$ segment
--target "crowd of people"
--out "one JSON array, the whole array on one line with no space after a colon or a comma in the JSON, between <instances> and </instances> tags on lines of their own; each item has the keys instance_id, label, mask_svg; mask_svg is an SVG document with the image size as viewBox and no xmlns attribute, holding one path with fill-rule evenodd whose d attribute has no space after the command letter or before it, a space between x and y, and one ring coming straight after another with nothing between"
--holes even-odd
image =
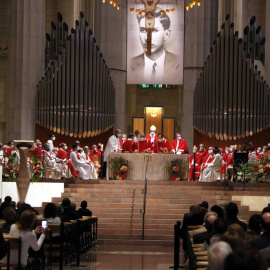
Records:
<instances>
[{"instance_id":1,"label":"crowd of people","mask_svg":"<svg viewBox=\"0 0 270 270\"><path fill-rule=\"evenodd\" d=\"M167 139L160 133L156 134L156 128L153 124L150 128L150 133L146 135L138 130L128 135L122 133L120 129L116 129L115 133L108 140L104 153L102 143L92 145L91 149L87 146L80 146L80 141L75 141L70 150L66 143L62 143L57 146L54 145L55 135L49 135L48 141L43 144L38 138L35 142L35 150L30 151L29 161L29 173L31 166L31 155L35 154L39 162L44 166L44 178L68 178L70 175L77 176L84 180L91 179L97 179L103 165L103 175L105 175L107 158L110 153L131 153L135 152L144 153L170 153L178 155L189 154L189 150L187 146L186 140L182 138L180 133L176 133L176 136L171 145ZM196 180L209 182L223 180L228 180L233 181L234 169L234 155L236 151L236 145L232 145L223 149L216 146L210 146L207 150L202 143L198 147L194 146L192 153L189 157L189 180ZM11 140L8 144L4 145L0 144L0 162L4 165L6 165L10 156L15 156L14 169L17 170L19 166L20 160L19 152L14 148L14 144ZM266 146L256 148L251 142L248 149L248 162L253 162L257 160L262 160L264 156L270 154L270 143ZM102 154L104 158L104 164L100 163ZM95 159L95 157L101 157L98 163Z\"/></svg>"},{"instance_id":2,"label":"crowd of people","mask_svg":"<svg viewBox=\"0 0 270 270\"><path fill-rule=\"evenodd\" d=\"M180 232L182 238L186 238L188 226L202 225L202 227L193 231L193 244L201 244L201 251L207 251L208 259L208 270L247 270L251 269L254 270L267 269L270 264L270 204L262 210L260 214L253 214L246 223L238 218L238 207L236 203L232 202L222 205L214 205L208 210L208 203L204 201L199 205L192 205L189 212L184 215L182 226Z\"/></svg>"},{"instance_id":3,"label":"crowd of people","mask_svg":"<svg viewBox=\"0 0 270 270\"><path fill-rule=\"evenodd\" d=\"M42 215L39 214L37 210L30 205L22 202L15 203L10 196L6 196L0 207L0 219L4 220L0 226L0 237L2 240L2 232L14 236L20 236L22 241L21 256L21 262L24 267L27 263L27 259L32 250L38 251L42 245L45 238L46 228L42 227L42 221L47 221L48 224L59 224L62 222L68 222L82 218L84 216L92 216L92 212L87 207L87 202L82 200L80 209L76 210L76 203L71 202L69 198L64 198L61 204L57 205L53 203L48 203L45 207ZM10 261L12 263L17 263L17 259L16 252L11 250ZM59 235L53 235L53 241L58 241ZM1 248L4 249L4 242Z\"/></svg>"},{"instance_id":4,"label":"crowd of people","mask_svg":"<svg viewBox=\"0 0 270 270\"><path fill-rule=\"evenodd\" d=\"M58 146L54 145L55 136L50 134L47 142L43 144L39 139L36 139L35 144L35 149L29 152L28 163L29 175L38 168L44 167L44 178L53 178L57 179L64 178L68 178L70 175L77 176L84 180L91 179L98 179L100 164L94 160L97 157L101 157L102 144L96 145L92 145L91 149L87 146L80 147L80 141L76 141L68 151L67 143L60 143ZM19 171L20 157L19 151L15 147L14 142L10 141L5 145L0 144L0 160L1 164L11 170ZM10 161L10 157L14 157L12 163ZM35 155L35 161L31 158ZM40 167L36 167L39 163Z\"/></svg>"}]
</instances>

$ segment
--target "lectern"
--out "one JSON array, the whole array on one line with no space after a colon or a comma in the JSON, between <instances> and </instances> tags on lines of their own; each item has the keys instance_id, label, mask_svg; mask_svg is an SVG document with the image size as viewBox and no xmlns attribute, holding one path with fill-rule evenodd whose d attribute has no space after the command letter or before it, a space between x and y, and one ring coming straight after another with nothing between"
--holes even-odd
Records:
<instances>
[{"instance_id":1,"label":"lectern","mask_svg":"<svg viewBox=\"0 0 270 270\"><path fill-rule=\"evenodd\" d=\"M20 201L24 202L26 197L27 193L30 183L30 178L31 178L28 172L27 163L27 156L29 151L35 149L34 146L34 141L28 140L14 140L14 144L17 148L19 150L20 156L20 163L18 175L16 179L17 188L19 196L19 201Z\"/></svg>"}]
</instances>

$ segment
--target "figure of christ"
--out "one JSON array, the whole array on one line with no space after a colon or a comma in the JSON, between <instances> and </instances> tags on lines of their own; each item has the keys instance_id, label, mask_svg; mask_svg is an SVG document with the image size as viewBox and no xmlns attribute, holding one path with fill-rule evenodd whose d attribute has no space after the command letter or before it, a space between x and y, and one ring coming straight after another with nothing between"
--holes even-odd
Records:
<instances>
[{"instance_id":1,"label":"figure of christ","mask_svg":"<svg viewBox=\"0 0 270 270\"><path fill-rule=\"evenodd\" d=\"M152 31L154 27L155 23L155 12L157 5L160 1L160 0L155 1L155 2L152 0L141 0L145 7L145 15L146 13L145 20L145 27L147 31L147 55L151 55L151 47L152 35Z\"/></svg>"}]
</instances>

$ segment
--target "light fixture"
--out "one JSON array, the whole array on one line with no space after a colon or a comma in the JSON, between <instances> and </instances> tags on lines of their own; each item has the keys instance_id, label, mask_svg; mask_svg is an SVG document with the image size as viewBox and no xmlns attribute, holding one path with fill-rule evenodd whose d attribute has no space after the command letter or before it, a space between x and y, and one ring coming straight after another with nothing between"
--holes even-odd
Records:
<instances>
[{"instance_id":1,"label":"light fixture","mask_svg":"<svg viewBox=\"0 0 270 270\"><path fill-rule=\"evenodd\" d=\"M133 14L134 12L134 8L130 8L130 12Z\"/></svg>"},{"instance_id":2,"label":"light fixture","mask_svg":"<svg viewBox=\"0 0 270 270\"><path fill-rule=\"evenodd\" d=\"M162 16L164 14L164 10L162 10L160 12Z\"/></svg>"},{"instance_id":3,"label":"light fixture","mask_svg":"<svg viewBox=\"0 0 270 270\"><path fill-rule=\"evenodd\" d=\"M118 3L117 7L118 11L120 9L120 5Z\"/></svg>"},{"instance_id":4,"label":"light fixture","mask_svg":"<svg viewBox=\"0 0 270 270\"><path fill-rule=\"evenodd\" d=\"M113 1L113 6L116 7L117 2L115 1Z\"/></svg>"},{"instance_id":5,"label":"light fixture","mask_svg":"<svg viewBox=\"0 0 270 270\"><path fill-rule=\"evenodd\" d=\"M170 13L170 9L166 9L166 13L169 14Z\"/></svg>"},{"instance_id":6,"label":"light fixture","mask_svg":"<svg viewBox=\"0 0 270 270\"><path fill-rule=\"evenodd\" d=\"M113 0L108 1L111 3L109 4L113 4Z\"/></svg>"},{"instance_id":7,"label":"light fixture","mask_svg":"<svg viewBox=\"0 0 270 270\"><path fill-rule=\"evenodd\" d=\"M175 8L172 8L171 10L174 15L175 12Z\"/></svg>"},{"instance_id":8,"label":"light fixture","mask_svg":"<svg viewBox=\"0 0 270 270\"><path fill-rule=\"evenodd\" d=\"M145 10L142 10L141 13L143 16L145 14Z\"/></svg>"},{"instance_id":9,"label":"light fixture","mask_svg":"<svg viewBox=\"0 0 270 270\"><path fill-rule=\"evenodd\" d=\"M186 10L189 10L189 8L193 8L196 4L199 6L201 5L202 1L200 0L193 0L193 1L189 3L189 4L185 6Z\"/></svg>"},{"instance_id":10,"label":"light fixture","mask_svg":"<svg viewBox=\"0 0 270 270\"><path fill-rule=\"evenodd\" d=\"M107 2L105 1L107 0L102 0L103 3Z\"/></svg>"},{"instance_id":11,"label":"light fixture","mask_svg":"<svg viewBox=\"0 0 270 270\"><path fill-rule=\"evenodd\" d=\"M136 13L137 15L140 11L140 9L136 9Z\"/></svg>"}]
</instances>

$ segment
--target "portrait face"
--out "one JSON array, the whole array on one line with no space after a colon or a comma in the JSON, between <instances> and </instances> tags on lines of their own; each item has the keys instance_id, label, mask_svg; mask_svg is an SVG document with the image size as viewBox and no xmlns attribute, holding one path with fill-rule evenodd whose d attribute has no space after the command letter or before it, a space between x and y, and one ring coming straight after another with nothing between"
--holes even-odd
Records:
<instances>
[{"instance_id":1,"label":"portrait face","mask_svg":"<svg viewBox=\"0 0 270 270\"><path fill-rule=\"evenodd\" d=\"M159 18L156 18L154 27L152 31L152 35L151 52L153 54L160 52L164 49L164 41L165 41L169 38L170 34L170 30L164 30L163 26L161 23ZM140 19L139 28L140 28L139 35L141 44L145 53L147 50L147 32L145 26L145 18Z\"/></svg>"}]
</instances>

